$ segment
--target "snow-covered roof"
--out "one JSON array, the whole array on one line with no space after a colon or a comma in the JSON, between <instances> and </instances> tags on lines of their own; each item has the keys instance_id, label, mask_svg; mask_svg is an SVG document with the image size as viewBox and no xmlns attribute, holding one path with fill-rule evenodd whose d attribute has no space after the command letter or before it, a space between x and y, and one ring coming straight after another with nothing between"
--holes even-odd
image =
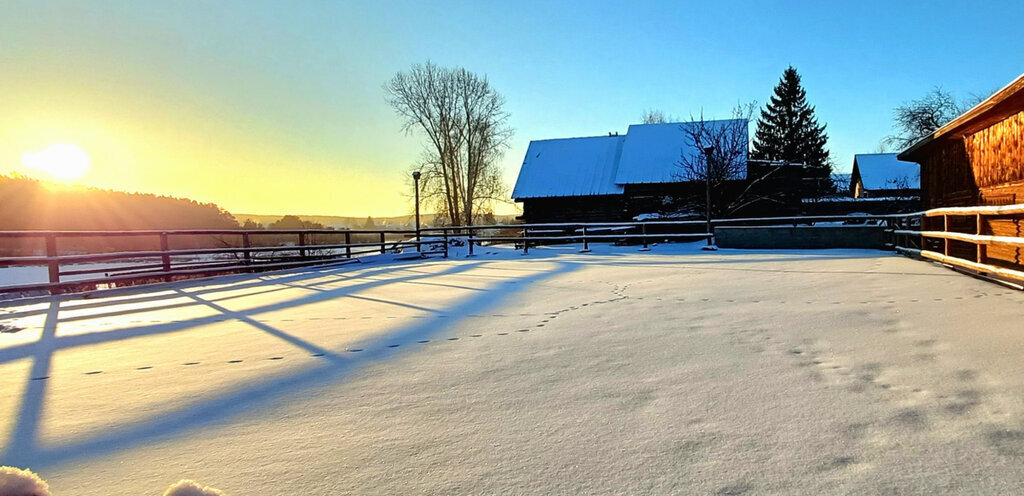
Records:
<instances>
[{"instance_id":1,"label":"snow-covered roof","mask_svg":"<svg viewBox=\"0 0 1024 496\"><path fill-rule=\"evenodd\" d=\"M868 190L900 189L904 188L915 189L920 189L920 166L916 163L898 160L896 153L886 153L884 154L857 154L854 158L854 172L858 173L864 188Z\"/></svg>"},{"instance_id":2,"label":"snow-covered roof","mask_svg":"<svg viewBox=\"0 0 1024 496\"><path fill-rule=\"evenodd\" d=\"M622 194L623 187L615 183L615 173L625 136L600 136L590 137L531 141L518 176L512 195L514 199L566 196L580 196Z\"/></svg>"},{"instance_id":3,"label":"snow-covered roof","mask_svg":"<svg viewBox=\"0 0 1024 496\"><path fill-rule=\"evenodd\" d=\"M680 160L683 152L694 156L703 152L690 144L681 126L696 125L692 123L632 124L625 135L539 140L530 142L511 197L516 199L573 196L622 194L624 184L679 182L685 180L681 176ZM731 125L740 125L746 142L747 122L743 120L724 120L720 121L705 121L705 125L716 129ZM735 179L744 179L746 171L744 167Z\"/></svg>"},{"instance_id":4,"label":"snow-covered roof","mask_svg":"<svg viewBox=\"0 0 1024 496\"><path fill-rule=\"evenodd\" d=\"M679 164L683 153L695 157L703 152L689 142L684 128L698 124L692 123L665 123L663 124L646 124L630 125L627 132L615 181L619 184L655 183L678 182L684 180L680 177L681 171ZM703 122L711 129L720 129L727 126L740 126L746 142L747 120L719 120ZM735 180L745 178L746 170L744 166Z\"/></svg>"}]
</instances>

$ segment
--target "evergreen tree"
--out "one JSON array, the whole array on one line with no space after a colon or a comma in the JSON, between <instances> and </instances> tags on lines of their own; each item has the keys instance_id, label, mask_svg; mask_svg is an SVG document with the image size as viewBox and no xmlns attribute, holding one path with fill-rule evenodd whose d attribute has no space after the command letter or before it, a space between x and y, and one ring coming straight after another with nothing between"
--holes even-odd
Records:
<instances>
[{"instance_id":1,"label":"evergreen tree","mask_svg":"<svg viewBox=\"0 0 1024 496\"><path fill-rule=\"evenodd\" d=\"M821 180L810 183L822 183L804 192L805 196L817 196L829 189L828 180L831 170L829 152L826 148L827 136L824 125L819 125L814 114L814 107L809 105L806 100L806 93L800 83L801 79L795 68L791 66L786 69L769 102L761 112L754 138L751 158L763 160L780 161L803 164L808 166L806 177Z\"/></svg>"}]
</instances>

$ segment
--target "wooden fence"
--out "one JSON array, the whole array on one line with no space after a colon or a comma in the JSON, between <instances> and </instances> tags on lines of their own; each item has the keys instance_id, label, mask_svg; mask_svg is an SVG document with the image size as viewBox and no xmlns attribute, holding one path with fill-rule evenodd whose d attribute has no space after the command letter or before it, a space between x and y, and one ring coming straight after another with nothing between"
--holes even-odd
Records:
<instances>
[{"instance_id":1,"label":"wooden fence","mask_svg":"<svg viewBox=\"0 0 1024 496\"><path fill-rule=\"evenodd\" d=\"M906 223L913 222L915 216L904 217L893 233L897 251L916 257L933 260L975 275L1009 281L1019 285L1024 282L1024 238L1021 233L1024 222L1024 205L939 208L926 211L917 216L919 228L915 229Z\"/></svg>"},{"instance_id":2,"label":"wooden fence","mask_svg":"<svg viewBox=\"0 0 1024 496\"><path fill-rule=\"evenodd\" d=\"M528 253L530 247L547 244L572 243L583 243L582 251L589 251L589 243L602 241L633 242L647 249L651 242L707 239L709 244L713 242L715 226L813 225L817 223L832 222L851 224L872 223L885 226L887 233L891 234L896 224L905 218L906 214L883 215L849 216L811 216L714 219L709 222L705 220L588 223L560 223L460 226L441 228L424 228L423 233L443 232L467 237L470 255L475 246L499 243L513 243L515 247Z\"/></svg>"},{"instance_id":3,"label":"wooden fence","mask_svg":"<svg viewBox=\"0 0 1024 496\"><path fill-rule=\"evenodd\" d=\"M415 230L361 230L341 231L321 229L317 230L184 230L162 231L0 231L0 240L36 238L42 241L44 255L0 257L0 267L47 266L47 283L6 284L0 279L0 292L48 291L54 293L106 285L162 281L231 273L264 271L354 261L361 256L399 252L407 248L416 248L415 256L438 254L447 256L447 237L441 232L442 242L421 241ZM132 245L150 244L159 248L151 250L132 249L98 253L65 253L60 244L73 244L70 240L82 238L143 238ZM196 238L206 239L208 244L215 242L223 247L174 249L175 239L188 238L194 245Z\"/></svg>"},{"instance_id":4,"label":"wooden fence","mask_svg":"<svg viewBox=\"0 0 1024 496\"><path fill-rule=\"evenodd\" d=\"M824 222L882 224L890 232L903 232L910 221L906 215L874 215L869 216L806 216L702 220L593 223L564 223L458 226L424 228L420 230L193 230L157 231L0 231L0 239L37 238L42 241L42 255L0 257L0 267L47 266L48 283L6 284L0 279L0 292L48 291L56 293L113 285L165 281L222 274L285 269L311 265L345 263L361 256L415 249L411 256L447 255L451 237L458 236L466 241L470 256L480 246L502 243L510 244L526 253L538 244L581 243L585 253L593 242L633 243L646 251L651 243L665 241L706 240L711 245L715 226L811 225ZM120 249L99 253L68 253L67 245L77 238L145 238L154 249ZM219 247L174 248L176 239L196 243L197 237L216 237Z\"/></svg>"}]
</instances>

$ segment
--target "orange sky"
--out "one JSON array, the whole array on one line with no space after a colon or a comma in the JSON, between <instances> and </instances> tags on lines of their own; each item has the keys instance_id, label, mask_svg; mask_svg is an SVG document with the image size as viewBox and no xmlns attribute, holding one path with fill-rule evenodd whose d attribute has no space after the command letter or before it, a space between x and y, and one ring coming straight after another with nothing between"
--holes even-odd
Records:
<instances>
[{"instance_id":1,"label":"orange sky","mask_svg":"<svg viewBox=\"0 0 1024 496\"><path fill-rule=\"evenodd\" d=\"M69 2L25 3L0 5L0 44L5 47L0 95L0 174L14 173L59 182L119 190L172 195L217 204L233 213L377 216L407 215L413 211L408 170L420 155L420 141L401 132L401 123L386 104L381 86L395 71L407 68L411 61L377 68L353 78L354 69L367 54L351 52L354 34L339 25L353 20L332 18L343 9L289 9L271 4L252 11L243 4L204 3L202 9L188 9L178 5ZM84 149L91 157L91 168L81 178L64 180L22 165L22 155L41 150L53 143L71 143ZM518 167L509 167L510 184Z\"/></svg>"}]
</instances>

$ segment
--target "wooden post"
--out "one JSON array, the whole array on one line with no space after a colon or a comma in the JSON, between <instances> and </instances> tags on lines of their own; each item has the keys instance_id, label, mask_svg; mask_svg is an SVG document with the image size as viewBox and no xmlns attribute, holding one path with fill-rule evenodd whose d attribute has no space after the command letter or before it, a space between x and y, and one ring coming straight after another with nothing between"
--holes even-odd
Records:
<instances>
[{"instance_id":1,"label":"wooden post","mask_svg":"<svg viewBox=\"0 0 1024 496\"><path fill-rule=\"evenodd\" d=\"M345 240L346 248L345 246L346 253L346 257L348 258L352 258L351 239L351 232L346 231L345 234Z\"/></svg>"},{"instance_id":2,"label":"wooden post","mask_svg":"<svg viewBox=\"0 0 1024 496\"><path fill-rule=\"evenodd\" d=\"M161 257L162 265L162 270L166 273L171 271L171 265L170 256L167 252L169 251L169 238L167 232L160 232L160 249L162 253ZM165 274L163 278L165 282L171 282L171 276Z\"/></svg>"},{"instance_id":3,"label":"wooden post","mask_svg":"<svg viewBox=\"0 0 1024 496\"><path fill-rule=\"evenodd\" d=\"M380 233L380 244L381 246L380 251L381 255L386 253L385 238L385 234L382 230Z\"/></svg>"},{"instance_id":4,"label":"wooden post","mask_svg":"<svg viewBox=\"0 0 1024 496\"><path fill-rule=\"evenodd\" d=\"M640 251L649 251L650 249L648 245L648 241L646 229L646 225L645 223L641 223L642 232L642 236L643 246Z\"/></svg>"},{"instance_id":5,"label":"wooden post","mask_svg":"<svg viewBox=\"0 0 1024 496\"><path fill-rule=\"evenodd\" d=\"M583 248L580 252L585 253L590 252L587 235L587 228L584 224L584 226L582 226Z\"/></svg>"},{"instance_id":6,"label":"wooden post","mask_svg":"<svg viewBox=\"0 0 1024 496\"><path fill-rule=\"evenodd\" d=\"M251 258L251 252L247 249L251 247L250 237L248 232L242 234L242 238L243 246L246 250L243 252L243 256L244 262L247 265L251 264L252 259Z\"/></svg>"},{"instance_id":7,"label":"wooden post","mask_svg":"<svg viewBox=\"0 0 1024 496\"><path fill-rule=\"evenodd\" d=\"M944 232L949 233L949 220L948 215L943 214L943 228ZM949 247L950 243L948 238L943 238L943 242L944 254L945 256L949 256Z\"/></svg>"},{"instance_id":8,"label":"wooden post","mask_svg":"<svg viewBox=\"0 0 1024 496\"><path fill-rule=\"evenodd\" d=\"M977 242L976 247L976 262L980 264L984 264L986 259L986 250L987 246L981 242ZM983 232L983 219L980 213L976 215L976 234L980 236Z\"/></svg>"},{"instance_id":9,"label":"wooden post","mask_svg":"<svg viewBox=\"0 0 1024 496\"><path fill-rule=\"evenodd\" d=\"M57 240L55 234L47 234L45 237L45 244L46 254L49 259L57 256ZM59 262L55 260L48 260L47 263L48 268L49 282L55 284L60 282L59 275ZM52 288L50 292L54 292Z\"/></svg>"},{"instance_id":10,"label":"wooden post","mask_svg":"<svg viewBox=\"0 0 1024 496\"><path fill-rule=\"evenodd\" d=\"M474 231L471 227L468 231L468 237L467 235L468 244L468 256L471 257L475 256L473 247L474 241L473 242L474 235Z\"/></svg>"},{"instance_id":11,"label":"wooden post","mask_svg":"<svg viewBox=\"0 0 1024 496\"><path fill-rule=\"evenodd\" d=\"M298 235L298 243L300 247L306 246L306 233L300 232ZM299 252L300 258L305 259L307 256L307 252L304 248L300 248Z\"/></svg>"},{"instance_id":12,"label":"wooden post","mask_svg":"<svg viewBox=\"0 0 1024 496\"><path fill-rule=\"evenodd\" d=\"M449 253L449 242L448 229L446 228L442 230L443 241L444 243L444 253L443 257L448 259Z\"/></svg>"},{"instance_id":13,"label":"wooden post","mask_svg":"<svg viewBox=\"0 0 1024 496\"><path fill-rule=\"evenodd\" d=\"M523 243L523 255L529 254L528 253L528 228L524 226L522 235Z\"/></svg>"}]
</instances>

